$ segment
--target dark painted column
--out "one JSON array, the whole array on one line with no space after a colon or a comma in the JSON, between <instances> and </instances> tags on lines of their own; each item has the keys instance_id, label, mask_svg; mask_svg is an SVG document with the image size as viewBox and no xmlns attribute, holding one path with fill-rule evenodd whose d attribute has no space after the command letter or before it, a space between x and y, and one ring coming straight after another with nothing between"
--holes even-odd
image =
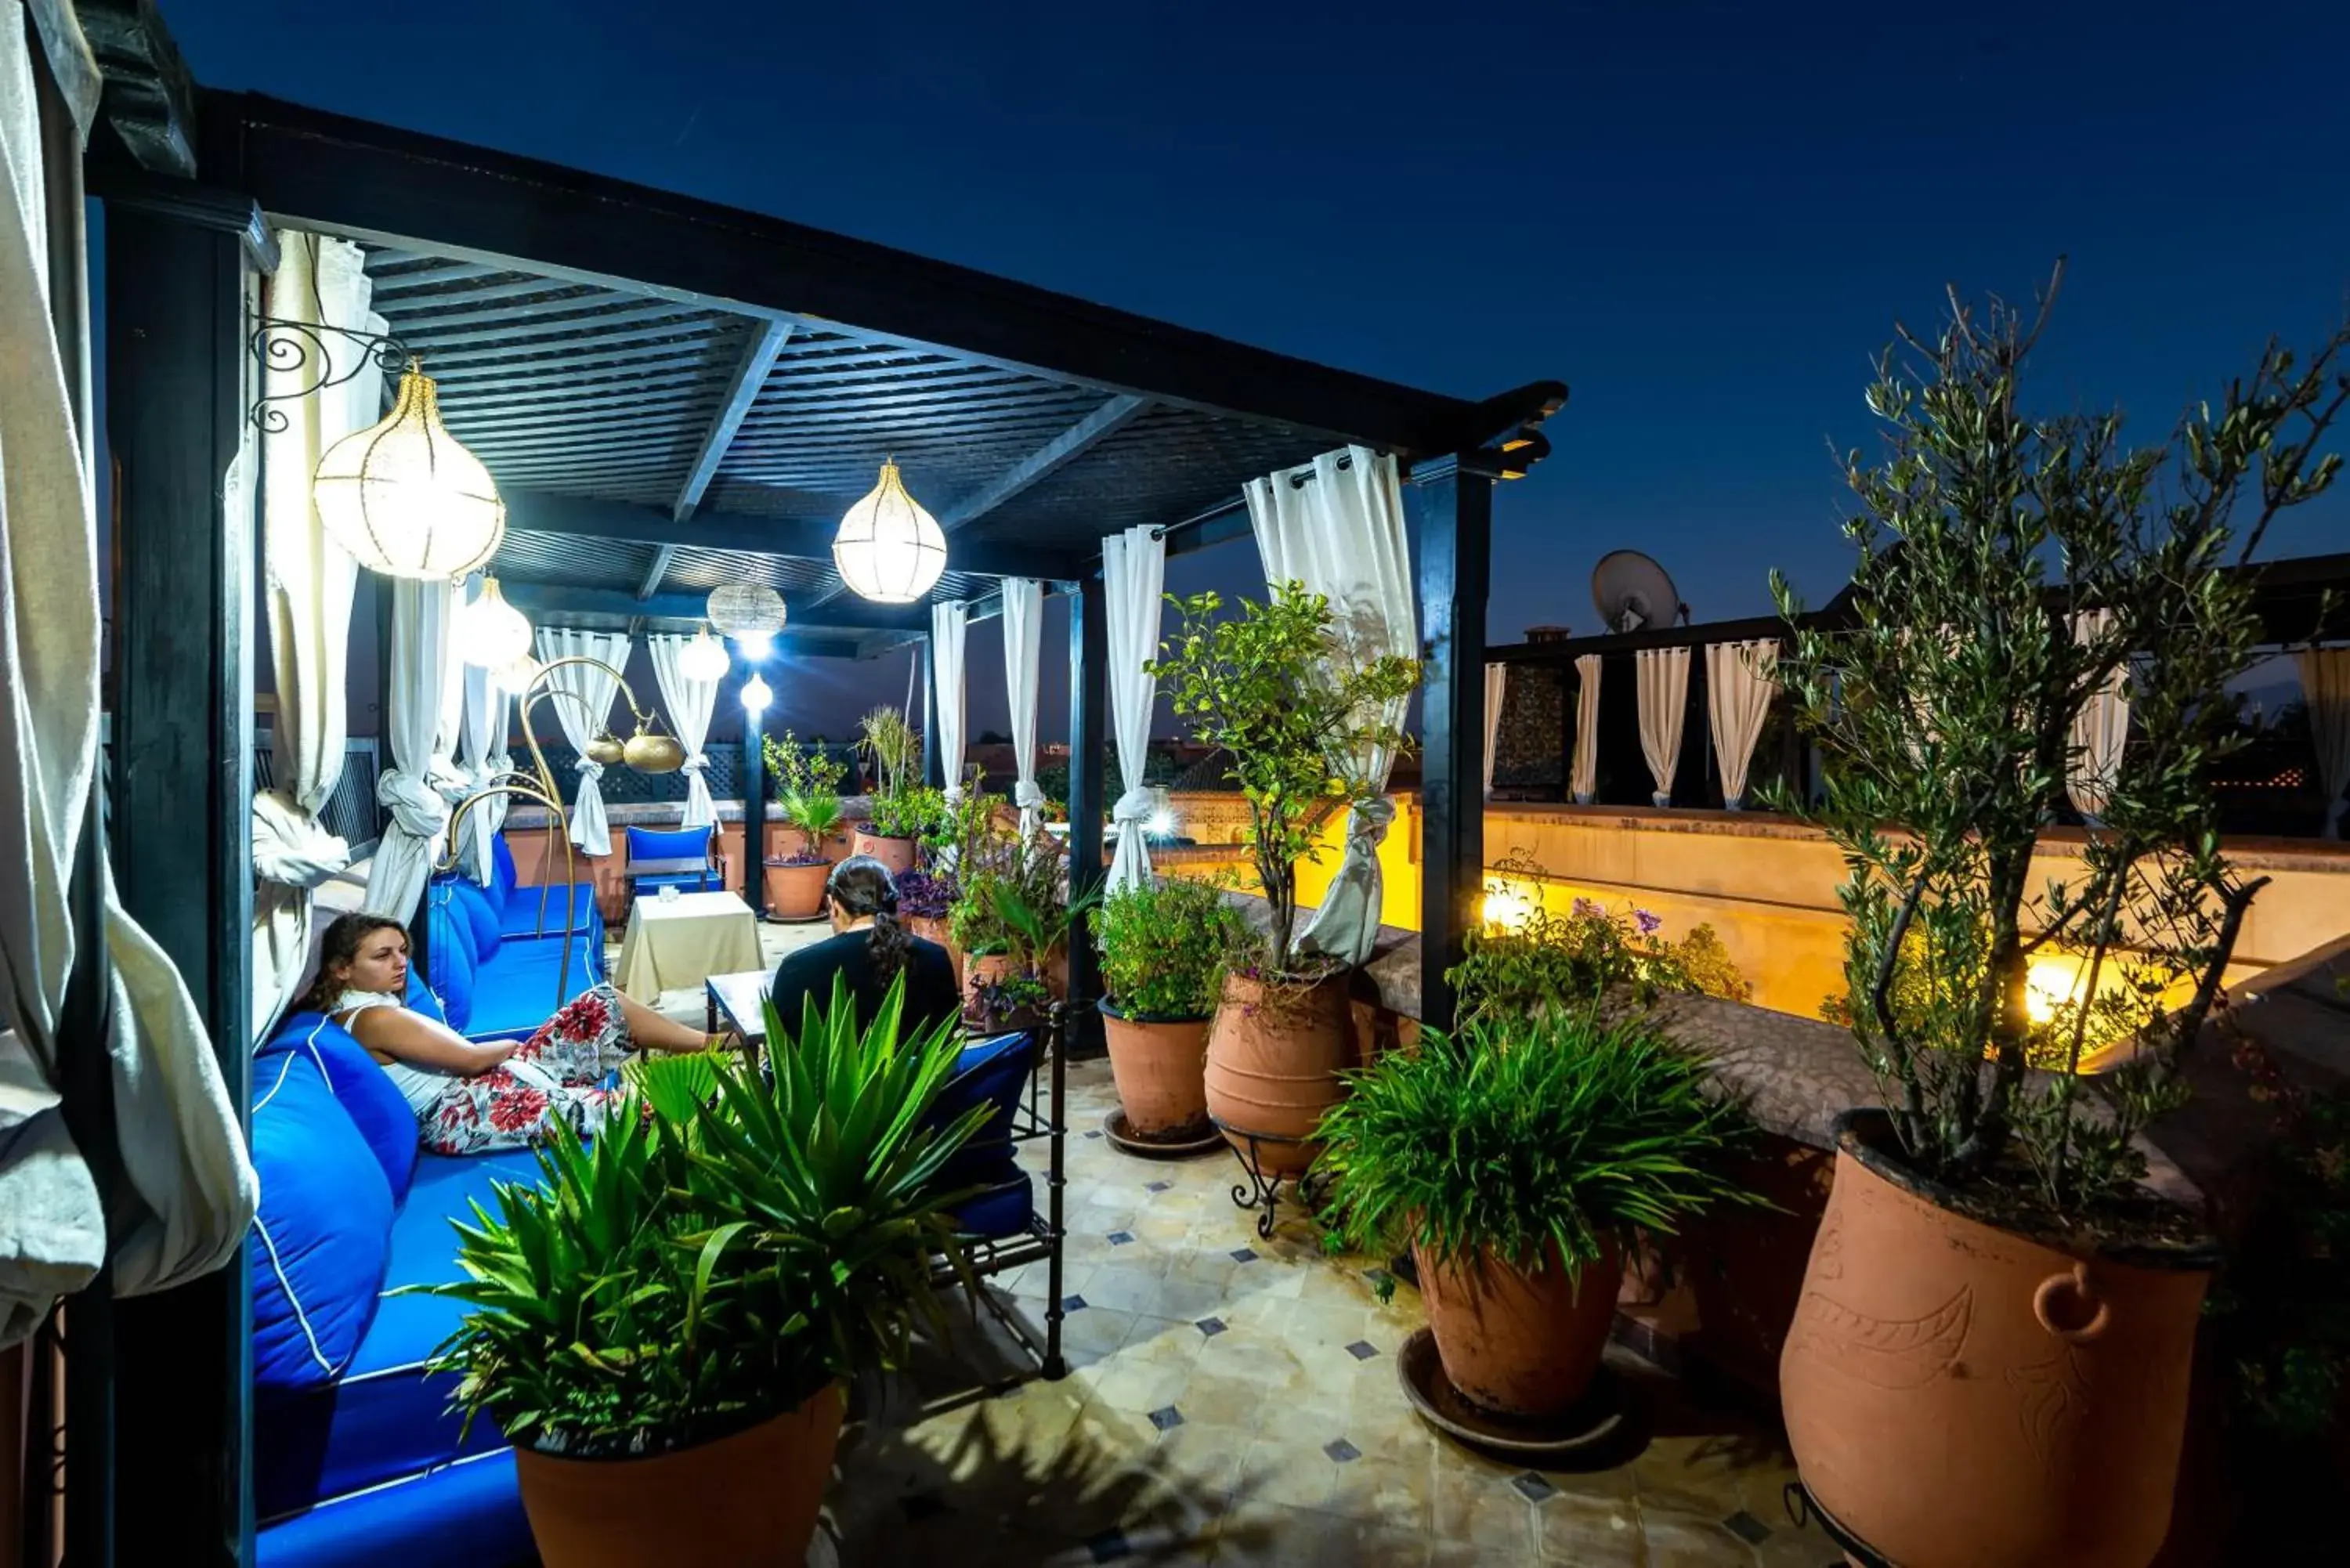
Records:
<instances>
[{"instance_id":1,"label":"dark painted column","mask_svg":"<svg viewBox=\"0 0 2350 1568\"><path fill-rule=\"evenodd\" d=\"M1418 524L1420 554L1419 596L1425 655L1421 734L1422 859L1420 1018L1428 1026L1450 1028L1454 999L1444 974L1464 958L1464 940L1482 901L1484 859L1482 811L1483 665L1490 566L1492 479L1451 462L1416 470L1406 497Z\"/></svg>"},{"instance_id":2,"label":"dark painted column","mask_svg":"<svg viewBox=\"0 0 2350 1568\"><path fill-rule=\"evenodd\" d=\"M757 919L765 919L764 869L764 849L767 781L764 775L763 739L765 733L766 710L764 706L754 714L746 706L743 716L743 863L742 895ZM763 674L764 660L754 661L745 657L745 685L754 674Z\"/></svg>"},{"instance_id":3,"label":"dark painted column","mask_svg":"<svg viewBox=\"0 0 2350 1568\"><path fill-rule=\"evenodd\" d=\"M253 705L251 518L224 506L224 485L247 418L249 357L244 323L244 255L234 235L110 201L107 213L108 426L115 490L113 869L123 903L176 965L211 1035L232 1106L248 1105ZM245 1260L239 1253L222 1270L168 1293L117 1303L118 1562L203 1568L250 1561L250 1308Z\"/></svg>"},{"instance_id":4,"label":"dark painted column","mask_svg":"<svg viewBox=\"0 0 2350 1568\"><path fill-rule=\"evenodd\" d=\"M941 748L936 722L936 677L933 643L926 634L920 641L916 658L920 688L919 724L920 729L922 780L931 787L943 788L948 782L943 776Z\"/></svg>"},{"instance_id":5,"label":"dark painted column","mask_svg":"<svg viewBox=\"0 0 2350 1568\"><path fill-rule=\"evenodd\" d=\"M1099 887L1103 879L1104 754L1109 742L1107 726L1107 622L1105 588L1097 582L1075 584L1069 597L1070 636L1070 697L1068 796L1070 880L1073 897ZM1099 962L1090 916L1080 916L1070 935L1069 996L1069 1043L1072 1053L1095 1053L1102 1048L1101 1023L1092 1006L1101 993Z\"/></svg>"}]
</instances>

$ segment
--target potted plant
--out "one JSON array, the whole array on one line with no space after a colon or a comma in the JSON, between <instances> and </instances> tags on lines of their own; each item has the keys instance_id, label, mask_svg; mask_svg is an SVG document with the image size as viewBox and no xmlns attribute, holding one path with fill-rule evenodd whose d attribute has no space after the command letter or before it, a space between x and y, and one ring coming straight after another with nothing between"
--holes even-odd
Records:
<instances>
[{"instance_id":1,"label":"potted plant","mask_svg":"<svg viewBox=\"0 0 2350 1568\"><path fill-rule=\"evenodd\" d=\"M1348 759L1373 743L1400 753L1411 742L1387 715L1419 681L1418 662L1393 656L1360 659L1338 632L1326 599L1289 582L1275 587L1266 603L1243 601L1235 617L1219 617L1222 601L1213 592L1175 600L1181 622L1150 669L1199 742L1222 753L1248 808L1245 837L1270 913L1263 943L1228 965L1210 1037L1205 1082L1209 1110L1238 1144L1242 1134L1258 1134L1256 1155L1267 1174L1299 1174L1312 1163L1312 1127L1342 1091L1337 1071L1354 1060L1350 1010L1336 965L1293 951L1296 922L1295 865L1315 853L1316 832L1326 813L1367 803L1369 789Z\"/></svg>"},{"instance_id":2,"label":"potted plant","mask_svg":"<svg viewBox=\"0 0 2350 1568\"><path fill-rule=\"evenodd\" d=\"M915 866L918 843L937 820L943 805L941 794L920 783L920 741L900 711L881 706L868 712L860 722L863 748L869 764L868 819L856 828L852 853L879 859L895 875Z\"/></svg>"},{"instance_id":3,"label":"potted plant","mask_svg":"<svg viewBox=\"0 0 2350 1568\"><path fill-rule=\"evenodd\" d=\"M936 1177L987 1115L984 1106L936 1129L923 1116L956 1065L959 1041L949 1026L899 1041L902 979L864 1033L841 981L821 1017L811 1001L795 1040L771 1053L772 1082L745 1059L697 1057L652 1075L587 1145L566 1131L540 1149L541 1182L498 1185L495 1210L457 1225L464 1281L432 1288L472 1309L436 1355L469 1417L496 1419L514 1448L522 1498L546 1568L653 1568L676 1562L684 1541L695 1561L797 1568L808 1546L842 1418L841 1381L866 1369L900 1366L916 1324L944 1325L930 1281L935 1258L961 1259L946 1207L968 1195L941 1189ZM771 1006L768 1039L787 1040Z\"/></svg>"},{"instance_id":4,"label":"potted plant","mask_svg":"<svg viewBox=\"0 0 2350 1568\"><path fill-rule=\"evenodd\" d=\"M1188 1143L1198 1139L1209 1128L1203 1075L1210 1020L1216 1007L1222 970L1228 953L1248 939L1247 924L1211 882L1171 878L1120 889L1105 899L1096 924L1106 997L1099 1006L1111 1066L1130 1137L1144 1142Z\"/></svg>"},{"instance_id":5,"label":"potted plant","mask_svg":"<svg viewBox=\"0 0 2350 1568\"><path fill-rule=\"evenodd\" d=\"M1469 1403L1502 1417L1540 1425L1568 1411L1587 1391L1612 1327L1625 1252L1637 1232L1673 1233L1680 1220L1722 1200L1746 1200L1720 1169L1744 1119L1733 1104L1706 1091L1706 1068L1636 1013L1607 1019L1594 998L1575 1006L1476 1021L1454 1034L1425 1030L1413 1047L1388 1053L1368 1070L1346 1074L1352 1092L1323 1117L1321 1168L1331 1180L1325 1220L1334 1240L1384 1257L1409 1249L1444 1375Z\"/></svg>"},{"instance_id":6,"label":"potted plant","mask_svg":"<svg viewBox=\"0 0 2350 1568\"><path fill-rule=\"evenodd\" d=\"M1033 1027L1053 995L1046 970L1055 950L1064 943L1075 916L1098 896L1097 888L1071 895L1064 882L1061 858L1050 844L1001 841L960 874L961 892L951 920L954 940L965 954L965 977L973 1020L993 1031Z\"/></svg>"},{"instance_id":7,"label":"potted plant","mask_svg":"<svg viewBox=\"0 0 2350 1568\"><path fill-rule=\"evenodd\" d=\"M2115 414L2025 415L2017 386L2055 290L2035 313L1959 306L1937 339L1885 355L1868 400L1890 437L1881 467L1851 459L1854 622L1835 630L1796 624L1781 670L1823 762L1825 804L1805 813L1846 855L1850 1025L1887 1100L1842 1119L1834 1182L1780 1366L1785 1423L1805 1486L1848 1536L1908 1568L1993 1563L2143 1568L2164 1541L2181 1448L2192 1344L2213 1252L2203 1220L2147 1190L2139 1134L2185 1098L2181 1062L2210 1014L2260 880L2240 875L2220 850L2211 768L2242 740L2229 691L2262 639L2245 572L2275 514L2324 491L2337 463L2314 449L2350 386L2341 371L2348 328L2304 364L2272 345L2219 406L2192 409L2169 442L2132 450ZM2066 852L2082 869L2057 880L2033 863L2068 793L2094 821ZM2129 721L2117 757L2088 733L2123 701Z\"/></svg>"},{"instance_id":8,"label":"potted plant","mask_svg":"<svg viewBox=\"0 0 2350 1568\"><path fill-rule=\"evenodd\" d=\"M766 857L764 864L767 906L773 915L785 919L811 919L820 912L832 859L823 846L838 827L844 812L837 790L847 765L820 746L804 746L789 730L782 738L762 737L765 768L776 784L778 806L785 822L801 835L802 848L788 857Z\"/></svg>"}]
</instances>

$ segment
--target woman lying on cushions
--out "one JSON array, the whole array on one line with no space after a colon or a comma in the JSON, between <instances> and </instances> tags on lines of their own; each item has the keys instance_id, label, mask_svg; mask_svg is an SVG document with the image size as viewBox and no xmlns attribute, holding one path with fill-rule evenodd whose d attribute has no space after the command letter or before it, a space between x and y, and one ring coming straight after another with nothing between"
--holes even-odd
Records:
<instances>
[{"instance_id":1,"label":"woman lying on cushions","mask_svg":"<svg viewBox=\"0 0 2350 1568\"><path fill-rule=\"evenodd\" d=\"M296 1008L326 1013L349 1032L382 1067L419 1116L421 1143L437 1154L463 1155L522 1147L542 1139L557 1119L586 1134L601 1120L611 1096L598 1085L631 1049L697 1051L711 1044L710 1037L623 996L608 982L596 984L562 1007L525 1041L475 1043L404 1005L409 974L408 934L400 922L378 915L349 913L338 918L325 929L318 978Z\"/></svg>"}]
</instances>

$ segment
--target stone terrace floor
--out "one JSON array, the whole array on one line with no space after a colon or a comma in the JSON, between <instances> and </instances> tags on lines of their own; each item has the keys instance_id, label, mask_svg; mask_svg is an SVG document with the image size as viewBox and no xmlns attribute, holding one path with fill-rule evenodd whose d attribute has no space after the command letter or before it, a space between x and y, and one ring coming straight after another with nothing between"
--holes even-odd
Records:
<instances>
[{"instance_id":1,"label":"stone terrace floor","mask_svg":"<svg viewBox=\"0 0 2350 1568\"><path fill-rule=\"evenodd\" d=\"M1568 1563L1592 1568L1831 1568L1841 1557L1817 1527L1791 1524L1782 1497L1794 1470L1772 1423L1731 1403L1704 1400L1620 1350L1610 1353L1641 1429L1602 1469L1538 1471L1482 1459L1438 1436L1414 1415L1397 1381L1395 1352L1424 1320L1409 1284L1380 1303L1373 1259L1324 1256L1310 1220L1289 1205L1270 1241L1230 1199L1239 1167L1228 1155L1161 1163L1120 1155L1097 1131L1116 1099L1106 1063L1087 1063L1069 1070L1065 1304L1066 1380L1017 1380L1028 1365L1000 1327L959 1303L955 1345L928 1354L910 1376L858 1389L814 1563L832 1550L842 1565L1087 1563L1435 1565ZM1041 1333L1047 1278L1041 1262L989 1282ZM771 953L822 930L767 927ZM664 996L664 1011L699 1018L700 992ZM1025 1148L1043 1199L1044 1146Z\"/></svg>"}]
</instances>

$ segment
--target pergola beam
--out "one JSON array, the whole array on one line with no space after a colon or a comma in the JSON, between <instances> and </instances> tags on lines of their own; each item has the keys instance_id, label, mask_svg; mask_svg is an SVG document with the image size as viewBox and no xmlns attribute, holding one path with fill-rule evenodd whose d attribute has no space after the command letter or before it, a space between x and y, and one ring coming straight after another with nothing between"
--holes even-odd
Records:
<instances>
[{"instance_id":1,"label":"pergola beam","mask_svg":"<svg viewBox=\"0 0 2350 1568\"><path fill-rule=\"evenodd\" d=\"M632 617L693 621L706 618L706 596L699 593L663 593L641 598L629 589L575 587L521 578L501 578L502 589L510 601L528 615L605 615L625 620ZM868 632L925 632L930 625L929 606L859 606L844 615L795 626L788 623L781 635L840 633L852 639ZM804 617L806 609L787 605L788 614Z\"/></svg>"},{"instance_id":2,"label":"pergola beam","mask_svg":"<svg viewBox=\"0 0 2350 1568\"><path fill-rule=\"evenodd\" d=\"M789 322L768 320L754 327L671 509L672 521L682 524L693 515L735 435L763 389L769 372L794 329ZM680 545L675 542L661 544L638 591L639 598L648 598L658 589Z\"/></svg>"}]
</instances>

